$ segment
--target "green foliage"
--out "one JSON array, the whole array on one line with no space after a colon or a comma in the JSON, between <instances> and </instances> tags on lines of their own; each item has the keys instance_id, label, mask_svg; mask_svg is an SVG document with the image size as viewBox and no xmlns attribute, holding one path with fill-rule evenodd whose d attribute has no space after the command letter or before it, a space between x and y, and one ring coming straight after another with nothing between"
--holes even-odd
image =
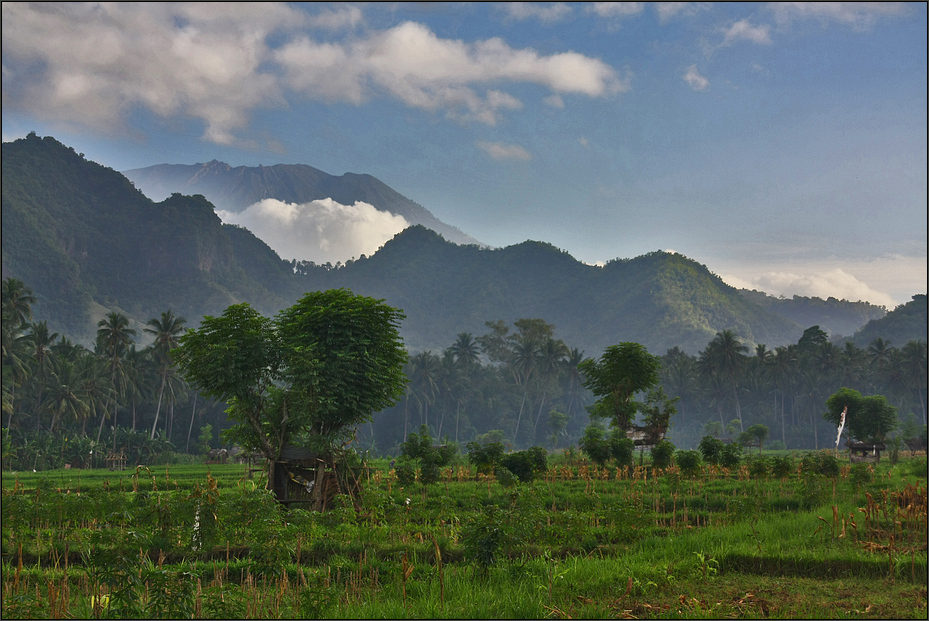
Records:
<instances>
[{"instance_id":1,"label":"green foliage","mask_svg":"<svg viewBox=\"0 0 929 621\"><path fill-rule=\"evenodd\" d=\"M469 463L476 468L479 473L488 474L493 473L501 461L505 451L504 445L499 442L492 442L482 445L475 441L467 443L468 457Z\"/></svg>"},{"instance_id":2,"label":"green foliage","mask_svg":"<svg viewBox=\"0 0 929 621\"><path fill-rule=\"evenodd\" d=\"M821 451L813 453L807 453L803 458L800 465L801 472L805 475L817 475L832 478L838 477L840 470L838 461L834 455L828 451Z\"/></svg>"},{"instance_id":3,"label":"green foliage","mask_svg":"<svg viewBox=\"0 0 929 621\"><path fill-rule=\"evenodd\" d=\"M422 425L419 434L413 433L409 434L407 441L402 444L400 462L397 470L399 479L401 470L404 470L404 478L400 484L408 484L412 482L407 479L407 471L412 468L414 463L418 463L420 472L419 476L420 482L424 487L440 480L441 474L440 468L448 464L453 456L452 448L448 446L434 447L428 426Z\"/></svg>"},{"instance_id":4,"label":"green foliage","mask_svg":"<svg viewBox=\"0 0 929 621\"><path fill-rule=\"evenodd\" d=\"M739 466L741 462L743 454L743 447L735 442L730 444L724 444L719 453L719 465L723 467L731 469Z\"/></svg>"},{"instance_id":5,"label":"green foliage","mask_svg":"<svg viewBox=\"0 0 929 621\"><path fill-rule=\"evenodd\" d=\"M788 478L793 473L794 469L793 459L788 454L783 456L771 456L771 473L773 477L780 479Z\"/></svg>"},{"instance_id":6,"label":"green foliage","mask_svg":"<svg viewBox=\"0 0 929 621\"><path fill-rule=\"evenodd\" d=\"M205 317L200 328L186 333L173 353L180 370L206 394L230 403L229 416L239 423L226 436L275 460L286 443L299 442L327 455L338 441L346 440L355 427L400 398L406 379L401 368L406 358L397 329L402 313L378 301L341 290L307 293L297 304L281 312L272 322L244 303L228 307L221 317Z\"/></svg>"},{"instance_id":7,"label":"green foliage","mask_svg":"<svg viewBox=\"0 0 929 621\"><path fill-rule=\"evenodd\" d=\"M702 438L699 445L699 450L702 455L705 462L712 465L719 465L723 449L725 445L721 440L711 435L707 435Z\"/></svg>"},{"instance_id":8,"label":"green foliage","mask_svg":"<svg viewBox=\"0 0 929 621\"><path fill-rule=\"evenodd\" d=\"M603 466L612 456L612 448L610 444L604 437L604 430L600 425L591 424L585 430L584 435L578 443L579 448L587 455L589 459L598 465Z\"/></svg>"},{"instance_id":9,"label":"green foliage","mask_svg":"<svg viewBox=\"0 0 929 621\"><path fill-rule=\"evenodd\" d=\"M205 455L211 450L211 444L213 436L213 429L212 425L208 424L200 428L200 433L198 437L197 449L200 454Z\"/></svg>"},{"instance_id":10,"label":"green foliage","mask_svg":"<svg viewBox=\"0 0 929 621\"><path fill-rule=\"evenodd\" d=\"M592 411L592 415L609 419L614 427L625 430L629 428L642 406L633 399L637 393L649 390L658 384L661 361L659 357L649 354L645 346L631 342L625 342L607 347L599 360L589 359L585 360L578 366L584 375L584 386L591 390L599 398Z\"/></svg>"},{"instance_id":11,"label":"green foliage","mask_svg":"<svg viewBox=\"0 0 929 621\"><path fill-rule=\"evenodd\" d=\"M500 463L502 468L506 469L519 479L523 483L531 482L537 474L544 473L547 469L547 453L544 448L536 446L524 451L510 453L503 456Z\"/></svg>"},{"instance_id":12,"label":"green foliage","mask_svg":"<svg viewBox=\"0 0 929 621\"><path fill-rule=\"evenodd\" d=\"M857 463L852 466L849 475L850 479L855 486L859 488L866 484L870 483L873 479L873 469L869 464L863 463Z\"/></svg>"},{"instance_id":13,"label":"green foliage","mask_svg":"<svg viewBox=\"0 0 929 621\"><path fill-rule=\"evenodd\" d=\"M667 440L660 440L651 450L652 465L655 469L665 469L671 466L675 450L674 444Z\"/></svg>"},{"instance_id":14,"label":"green foliage","mask_svg":"<svg viewBox=\"0 0 929 621\"><path fill-rule=\"evenodd\" d=\"M753 456L747 459L747 464L751 478L766 478L772 471L772 463L769 458L762 456Z\"/></svg>"},{"instance_id":15,"label":"green foliage","mask_svg":"<svg viewBox=\"0 0 929 621\"><path fill-rule=\"evenodd\" d=\"M700 473L702 465L701 452L694 450L686 450L682 451L678 451L675 456L675 462L685 476L692 477Z\"/></svg>"},{"instance_id":16,"label":"green foliage","mask_svg":"<svg viewBox=\"0 0 929 621\"><path fill-rule=\"evenodd\" d=\"M614 429L610 435L609 443L612 457L618 467L628 467L633 466L635 446L634 441L628 437L622 430Z\"/></svg>"},{"instance_id":17,"label":"green foliage","mask_svg":"<svg viewBox=\"0 0 929 621\"><path fill-rule=\"evenodd\" d=\"M860 441L869 442L880 442L884 440L885 436L896 428L898 421L896 409L888 403L885 397L881 395L876 395L864 397L858 391L847 388L842 388L826 400L827 411L822 417L838 426L840 422L843 409L847 408L846 427L850 436Z\"/></svg>"}]
</instances>

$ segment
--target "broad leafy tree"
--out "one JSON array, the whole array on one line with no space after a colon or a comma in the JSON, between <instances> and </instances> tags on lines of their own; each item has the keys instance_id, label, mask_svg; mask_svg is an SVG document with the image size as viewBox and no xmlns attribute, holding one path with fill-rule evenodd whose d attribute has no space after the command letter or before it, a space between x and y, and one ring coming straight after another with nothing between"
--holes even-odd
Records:
<instances>
[{"instance_id":1,"label":"broad leafy tree","mask_svg":"<svg viewBox=\"0 0 929 621\"><path fill-rule=\"evenodd\" d=\"M337 446L350 440L357 425L369 420L372 414L398 402L406 382L402 367L407 358L397 330L403 313L379 301L342 289L309 293L272 320L262 316L246 304L231 306L219 317L206 317L199 328L183 335L173 357L186 378L196 384L202 394L230 403L229 416L238 423L226 435L250 448L260 450L268 459L276 460L285 444L294 443L312 448L322 455L330 455Z\"/></svg>"},{"instance_id":2,"label":"broad leafy tree","mask_svg":"<svg viewBox=\"0 0 929 621\"><path fill-rule=\"evenodd\" d=\"M894 430L898 423L896 408L890 405L883 395L862 396L858 391L846 388L842 388L827 399L826 404L827 410L823 417L837 426L840 424L842 412L847 407L846 422L846 428L850 437L865 442L882 442L888 433Z\"/></svg>"},{"instance_id":3,"label":"broad leafy tree","mask_svg":"<svg viewBox=\"0 0 929 621\"><path fill-rule=\"evenodd\" d=\"M642 344L625 342L618 345L608 346L599 360L589 359L582 362L579 366L584 376L584 384L599 399L593 407L592 415L611 420L614 427L625 430L630 428L641 406L634 398L637 393L644 392L656 386L659 382L660 358L649 353Z\"/></svg>"}]
</instances>

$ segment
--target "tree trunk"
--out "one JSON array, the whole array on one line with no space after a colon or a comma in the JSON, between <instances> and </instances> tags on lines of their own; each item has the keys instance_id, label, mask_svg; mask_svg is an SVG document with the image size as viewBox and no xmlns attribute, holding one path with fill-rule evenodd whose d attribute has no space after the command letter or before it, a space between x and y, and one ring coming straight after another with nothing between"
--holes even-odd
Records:
<instances>
[{"instance_id":1,"label":"tree trunk","mask_svg":"<svg viewBox=\"0 0 929 621\"><path fill-rule=\"evenodd\" d=\"M196 413L198 393L195 392L195 396L190 423L185 446L185 453L189 452L189 442Z\"/></svg>"},{"instance_id":2,"label":"tree trunk","mask_svg":"<svg viewBox=\"0 0 929 621\"><path fill-rule=\"evenodd\" d=\"M519 411L513 438L514 448L517 444L518 431L520 424L521 416L528 391L526 390L524 393L521 403Z\"/></svg>"},{"instance_id":3,"label":"tree trunk","mask_svg":"<svg viewBox=\"0 0 929 621\"><path fill-rule=\"evenodd\" d=\"M150 440L154 438L155 432L157 425L159 417L166 377L166 373L163 373L159 393L159 398L157 404L156 410L156 414L152 429L150 435Z\"/></svg>"}]
</instances>

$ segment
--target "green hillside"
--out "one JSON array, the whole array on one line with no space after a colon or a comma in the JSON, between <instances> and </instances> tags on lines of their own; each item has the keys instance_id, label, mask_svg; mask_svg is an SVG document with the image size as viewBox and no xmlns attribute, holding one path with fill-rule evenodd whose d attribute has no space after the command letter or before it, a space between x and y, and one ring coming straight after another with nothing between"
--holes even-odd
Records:
<instances>
[{"instance_id":1,"label":"green hillside","mask_svg":"<svg viewBox=\"0 0 929 621\"><path fill-rule=\"evenodd\" d=\"M615 260L602 267L586 265L551 244L532 240L501 249L455 244L422 225L400 232L376 253L335 269L284 260L245 228L223 225L204 196L174 194L156 204L120 173L87 160L51 137L30 136L2 146L2 274L22 279L37 295L36 312L54 330L86 343L92 340L99 317L115 308L141 323L169 308L195 325L204 314L219 314L230 304L246 300L267 316L295 302L304 291L346 287L403 309L407 317L400 330L410 351L447 348L459 333L485 334L487 321L539 318L555 326L562 340L594 357L610 344L635 340L659 355L676 346L693 355L704 348L719 330L732 330L750 345L761 342L771 347L795 343L807 325L826 325L825 315L810 311L793 321L781 302L737 292L703 266L679 254L656 252L631 259ZM875 310L839 306L847 316ZM888 335L884 337L901 344L914 337ZM922 296L922 334L925 339L925 296ZM824 307L831 312L837 305L830 300ZM815 298L805 306L815 308Z\"/></svg>"},{"instance_id":2,"label":"green hillside","mask_svg":"<svg viewBox=\"0 0 929 621\"><path fill-rule=\"evenodd\" d=\"M31 136L2 146L2 274L22 279L36 293L38 310L54 330L86 342L92 338L100 311L93 308L118 309L141 322L169 308L195 322L203 315L218 313L231 303L248 300L269 311L279 308L288 292L284 286L294 279L286 272L279 279L263 273L257 255L271 250L250 233L241 232L251 239L239 239L225 231L211 204L201 196L173 195L157 204L146 197L118 172L92 162L50 137ZM249 271L241 269L236 253L244 258Z\"/></svg>"},{"instance_id":3,"label":"green hillside","mask_svg":"<svg viewBox=\"0 0 929 621\"><path fill-rule=\"evenodd\" d=\"M851 335L869 321L884 317L887 313L886 308L861 301L852 302L831 297L825 300L815 297L794 296L790 298L778 298L759 291L740 290L740 294L748 300L768 310L791 320L802 326L818 325L832 337L847 336Z\"/></svg>"},{"instance_id":4,"label":"green hillside","mask_svg":"<svg viewBox=\"0 0 929 621\"><path fill-rule=\"evenodd\" d=\"M889 344L896 347L901 347L911 340L919 340L926 342L929 323L929 312L927 312L927 294L913 295L911 301L898 307L882 318L870 321L855 333L851 340L859 347L865 348L878 337L882 338Z\"/></svg>"}]
</instances>

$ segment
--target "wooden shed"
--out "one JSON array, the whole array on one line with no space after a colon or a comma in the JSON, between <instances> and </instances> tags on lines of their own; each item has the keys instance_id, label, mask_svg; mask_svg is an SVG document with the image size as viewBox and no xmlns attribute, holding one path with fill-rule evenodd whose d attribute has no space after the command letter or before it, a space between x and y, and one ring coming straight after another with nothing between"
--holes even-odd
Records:
<instances>
[{"instance_id":1,"label":"wooden shed","mask_svg":"<svg viewBox=\"0 0 929 621\"><path fill-rule=\"evenodd\" d=\"M853 463L865 462L870 463L879 463L882 451L887 447L882 443L875 443L852 441L848 441L847 446L850 452L850 462Z\"/></svg>"}]
</instances>

